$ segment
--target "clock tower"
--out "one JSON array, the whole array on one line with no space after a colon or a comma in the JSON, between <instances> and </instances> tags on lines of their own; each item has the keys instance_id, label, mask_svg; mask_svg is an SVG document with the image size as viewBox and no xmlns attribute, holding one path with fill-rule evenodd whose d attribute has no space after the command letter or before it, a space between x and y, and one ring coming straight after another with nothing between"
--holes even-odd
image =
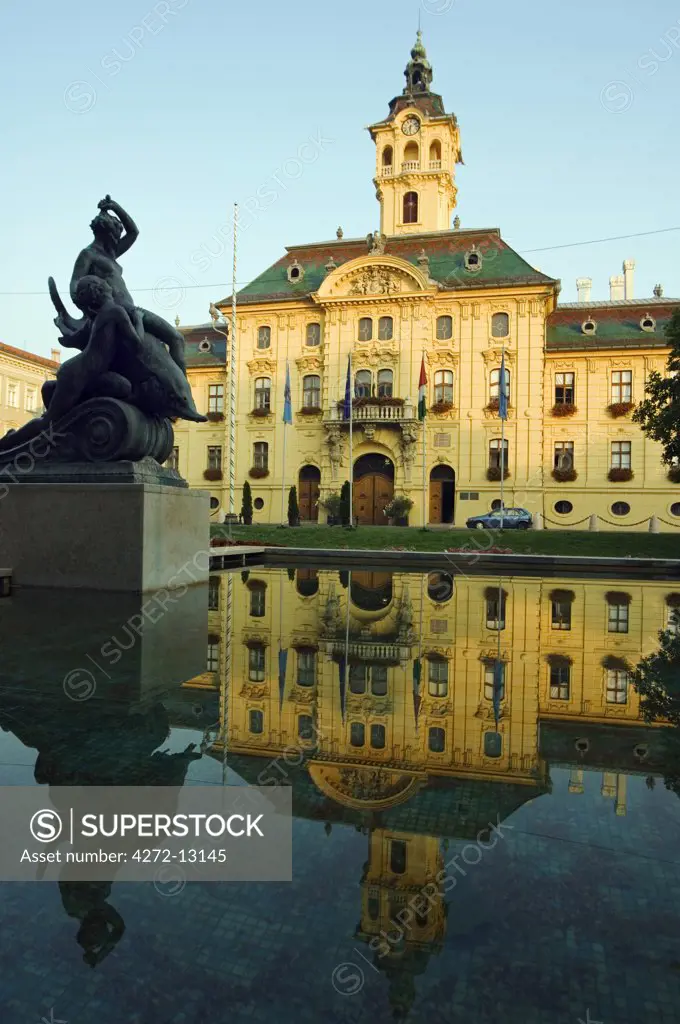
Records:
<instances>
[{"instance_id":1,"label":"clock tower","mask_svg":"<svg viewBox=\"0 0 680 1024\"><path fill-rule=\"evenodd\" d=\"M390 101L388 118L368 127L376 147L376 174L374 182L381 210L380 232L387 235L415 234L448 230L451 226L451 216L456 204L455 165L462 162L458 124L455 115L445 113L441 96L431 92L432 69L423 44L420 30L405 71L406 84L402 94Z\"/></svg>"}]
</instances>

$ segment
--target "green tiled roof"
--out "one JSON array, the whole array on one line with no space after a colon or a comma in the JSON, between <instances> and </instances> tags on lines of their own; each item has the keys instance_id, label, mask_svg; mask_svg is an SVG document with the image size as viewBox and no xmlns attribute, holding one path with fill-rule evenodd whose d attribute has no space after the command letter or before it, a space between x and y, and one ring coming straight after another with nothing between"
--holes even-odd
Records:
<instances>
[{"instance_id":1,"label":"green tiled roof","mask_svg":"<svg viewBox=\"0 0 680 1024\"><path fill-rule=\"evenodd\" d=\"M552 285L552 279L536 270L501 239L499 229L482 229L475 231L455 230L417 235L392 236L387 239L385 253L405 260L418 267L418 257L424 251L429 259L429 276L440 285L443 291L526 285ZM368 254L366 239L342 239L308 245L287 247L287 253L237 294L237 304L248 304L303 299L316 292L328 273L326 266L332 256L337 266ZM475 245L482 255L482 266L478 272L466 270L464 256ZM295 259L305 271L302 278L293 282L288 281L287 269ZM230 297L219 302L220 307L230 303Z\"/></svg>"},{"instance_id":2,"label":"green tiled roof","mask_svg":"<svg viewBox=\"0 0 680 1024\"><path fill-rule=\"evenodd\" d=\"M212 323L178 328L185 338L185 357L187 366L193 368L204 366L208 367L215 366L224 366L226 359L226 338L214 330ZM210 349L205 351L201 350L203 342L210 342Z\"/></svg>"},{"instance_id":3,"label":"green tiled roof","mask_svg":"<svg viewBox=\"0 0 680 1024\"><path fill-rule=\"evenodd\" d=\"M578 350L593 351L616 348L642 348L667 347L665 329L674 310L680 307L680 299L653 298L636 300L622 300L599 304L591 303L559 305L548 318L546 328L546 350L551 351ZM639 323L648 313L656 323L654 331L643 330ZM597 326L594 334L583 334L582 324L588 320L593 320Z\"/></svg>"}]
</instances>

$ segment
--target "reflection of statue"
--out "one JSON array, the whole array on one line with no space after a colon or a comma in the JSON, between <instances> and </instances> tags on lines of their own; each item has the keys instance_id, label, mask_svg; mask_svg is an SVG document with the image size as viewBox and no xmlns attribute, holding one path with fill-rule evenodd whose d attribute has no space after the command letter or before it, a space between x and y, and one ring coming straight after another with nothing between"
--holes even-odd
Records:
<instances>
[{"instance_id":1,"label":"reflection of statue","mask_svg":"<svg viewBox=\"0 0 680 1024\"><path fill-rule=\"evenodd\" d=\"M47 412L0 440L0 462L12 461L29 448L28 443L48 429L54 443L44 457L53 461L110 461L124 459L135 461L148 455L165 462L173 445L170 419L206 420L196 409L185 373L183 336L172 326L149 311L136 307L126 288L117 257L129 249L138 235L137 227L122 208L107 196L99 205L100 211L91 224L95 240L78 255L71 280L70 295L84 316L79 320L69 315L50 277L49 286L63 345L79 349L80 353L60 366L55 380L46 381L41 392Z\"/></svg>"}]
</instances>

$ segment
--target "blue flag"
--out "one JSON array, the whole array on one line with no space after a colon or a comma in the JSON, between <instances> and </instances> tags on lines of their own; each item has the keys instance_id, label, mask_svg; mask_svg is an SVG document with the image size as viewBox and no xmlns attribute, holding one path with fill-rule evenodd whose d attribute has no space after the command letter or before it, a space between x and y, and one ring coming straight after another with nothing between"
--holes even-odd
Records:
<instances>
[{"instance_id":1,"label":"blue flag","mask_svg":"<svg viewBox=\"0 0 680 1024\"><path fill-rule=\"evenodd\" d=\"M284 394L283 424L292 424L292 414L291 391L289 365L287 361L286 366L286 376Z\"/></svg>"},{"instance_id":2,"label":"blue flag","mask_svg":"<svg viewBox=\"0 0 680 1024\"><path fill-rule=\"evenodd\" d=\"M342 411L343 419L348 420L351 418L352 408L352 397L351 374L351 356L348 356L348 364L344 399L342 405Z\"/></svg>"},{"instance_id":3,"label":"blue flag","mask_svg":"<svg viewBox=\"0 0 680 1024\"><path fill-rule=\"evenodd\" d=\"M501 702L504 696L504 690L505 670L504 663L497 658L494 663L493 670L493 700L492 702L495 722L497 728L500 715Z\"/></svg>"},{"instance_id":4,"label":"blue flag","mask_svg":"<svg viewBox=\"0 0 680 1024\"><path fill-rule=\"evenodd\" d=\"M279 681L279 700L280 710L282 707L285 693L288 651L280 648L278 656L279 672L278 683Z\"/></svg>"},{"instance_id":5,"label":"blue flag","mask_svg":"<svg viewBox=\"0 0 680 1024\"><path fill-rule=\"evenodd\" d=\"M506 421L508 417L508 398L506 378L505 359L505 355L503 351L500 371L499 394L499 418Z\"/></svg>"}]
</instances>

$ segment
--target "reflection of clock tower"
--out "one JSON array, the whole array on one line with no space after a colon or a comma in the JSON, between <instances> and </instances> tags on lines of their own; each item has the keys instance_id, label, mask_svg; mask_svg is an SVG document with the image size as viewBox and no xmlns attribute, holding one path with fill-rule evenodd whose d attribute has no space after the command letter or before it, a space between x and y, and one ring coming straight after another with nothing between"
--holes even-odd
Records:
<instances>
[{"instance_id":1,"label":"reflection of clock tower","mask_svg":"<svg viewBox=\"0 0 680 1024\"><path fill-rule=\"evenodd\" d=\"M406 84L402 94L391 101L389 115L384 121L371 125L369 130L376 145L376 192L381 208L380 232L390 235L448 230L451 226L451 216L456 203L455 164L462 162L458 125L455 115L445 113L441 96L431 92L432 70L419 32L405 72Z\"/></svg>"}]
</instances>

